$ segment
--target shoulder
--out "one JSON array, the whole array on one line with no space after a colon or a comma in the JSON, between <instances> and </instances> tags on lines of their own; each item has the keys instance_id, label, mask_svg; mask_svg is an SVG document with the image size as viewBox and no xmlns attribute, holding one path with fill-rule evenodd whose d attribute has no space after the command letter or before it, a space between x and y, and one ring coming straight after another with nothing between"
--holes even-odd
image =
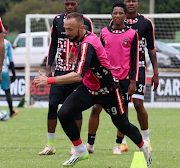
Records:
<instances>
[{"instance_id":1,"label":"shoulder","mask_svg":"<svg viewBox=\"0 0 180 168\"><path fill-rule=\"evenodd\" d=\"M142 17L146 23L151 24L153 25L152 21L147 17L143 15L139 14L139 17Z\"/></svg>"},{"instance_id":2,"label":"shoulder","mask_svg":"<svg viewBox=\"0 0 180 168\"><path fill-rule=\"evenodd\" d=\"M101 34L103 34L112 28L110 27L112 26L107 26L109 27L105 27L101 29Z\"/></svg>"},{"instance_id":3,"label":"shoulder","mask_svg":"<svg viewBox=\"0 0 180 168\"><path fill-rule=\"evenodd\" d=\"M54 20L59 20L61 17L61 15L62 17L64 13L60 14L59 14L55 16Z\"/></svg>"},{"instance_id":4,"label":"shoulder","mask_svg":"<svg viewBox=\"0 0 180 168\"><path fill-rule=\"evenodd\" d=\"M86 22L89 22L89 24L93 24L92 23L91 19L83 15L81 16L83 16L83 20Z\"/></svg>"}]
</instances>

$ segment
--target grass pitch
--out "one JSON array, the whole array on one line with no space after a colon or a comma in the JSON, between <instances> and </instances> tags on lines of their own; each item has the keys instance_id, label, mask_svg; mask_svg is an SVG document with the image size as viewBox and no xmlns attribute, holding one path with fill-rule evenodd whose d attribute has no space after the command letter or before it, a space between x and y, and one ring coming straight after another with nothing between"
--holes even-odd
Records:
<instances>
[{"instance_id":1,"label":"grass pitch","mask_svg":"<svg viewBox=\"0 0 180 168\"><path fill-rule=\"evenodd\" d=\"M49 156L39 156L38 153L43 150L47 142L47 108L18 108L20 114L6 121L0 121L0 168L57 168L62 167L62 163L70 158L70 154L71 142L64 133L59 122L56 131L55 148L56 146L56 154ZM153 161L150 168L178 168L180 160L180 140L179 136L180 132L180 109L147 108L149 116L149 124L151 144L153 149L152 156ZM89 159L77 163L74 167L77 168L130 168L134 153L139 150L130 139L127 138L127 140L129 151L125 152L120 155L113 155L112 150L115 143L115 139L117 130L112 123L109 115L102 111L100 118L100 123L95 142L95 152L89 156ZM88 121L91 110L83 111L83 123L81 135L84 145L87 141L88 125ZM139 128L139 126L134 108L129 108L129 120ZM8 111L8 107L0 107L0 108Z\"/></svg>"}]
</instances>

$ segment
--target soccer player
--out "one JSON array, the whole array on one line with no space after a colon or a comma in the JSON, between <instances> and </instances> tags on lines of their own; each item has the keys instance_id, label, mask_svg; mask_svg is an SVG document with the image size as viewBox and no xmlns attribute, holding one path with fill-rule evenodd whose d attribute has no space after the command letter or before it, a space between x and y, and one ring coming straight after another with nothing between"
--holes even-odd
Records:
<instances>
[{"instance_id":1,"label":"soccer player","mask_svg":"<svg viewBox=\"0 0 180 168\"><path fill-rule=\"evenodd\" d=\"M16 78L15 69L12 55L12 51L11 51L12 49L11 44L8 40L4 39L5 51L4 61L3 63L2 72L2 76L1 87L5 92L9 108L10 112L10 117L12 117L18 114L18 110L13 110L12 99L12 97L10 91L10 83L14 82ZM5 38L8 33L8 28L5 24L4 26L4 38ZM13 76L11 76L11 82L9 79L9 66L12 72Z\"/></svg>"},{"instance_id":2,"label":"soccer player","mask_svg":"<svg viewBox=\"0 0 180 168\"><path fill-rule=\"evenodd\" d=\"M1 18L0 16L0 84L2 80L2 69L4 58L5 51L4 40L4 34L3 36L4 29Z\"/></svg>"},{"instance_id":3,"label":"soccer player","mask_svg":"<svg viewBox=\"0 0 180 168\"><path fill-rule=\"evenodd\" d=\"M145 17L137 12L138 4L139 6L138 0L123 0L126 5L127 9L126 20L127 26L131 27L133 29L138 33L140 42L139 49L139 79L137 83L136 84L136 92L132 96L133 103L135 108L137 112L137 116L141 129L142 135L144 140L148 140L150 142L149 134L148 121L148 114L143 104L145 92L146 84L146 72L145 51L145 47L147 47L149 55L153 68L154 74L151 81L151 86L153 86L153 92L157 89L159 82L158 70L156 54L154 40L154 30L153 25L151 20ZM128 149L126 139L123 139L123 140L121 144L121 151L127 151ZM152 147L150 150L151 150L152 153Z\"/></svg>"},{"instance_id":4,"label":"soccer player","mask_svg":"<svg viewBox=\"0 0 180 168\"><path fill-rule=\"evenodd\" d=\"M136 82L138 79L138 73L139 69L138 67L139 53L138 36L135 30L125 26L124 21L126 14L127 10L125 4L122 2L118 1L113 4L111 13L112 17L113 25L106 27L101 30L101 40L106 52L108 58L109 58L111 65L116 66L120 66L122 70L118 71L112 71L112 74L118 78L122 92L123 97L125 106L128 112L128 104L130 97L135 92ZM100 105L97 104L93 106L89 121L88 143L86 145L87 150L91 153L95 152L94 151L94 142L99 122L99 115L102 109ZM121 154L119 145L116 145L113 150L113 154ZM118 141L119 143L120 139L117 138Z\"/></svg>"},{"instance_id":5,"label":"soccer player","mask_svg":"<svg viewBox=\"0 0 180 168\"><path fill-rule=\"evenodd\" d=\"M139 147L140 151L143 151L148 165L151 163L150 146L148 141L143 141L142 137L137 127L130 123L127 116L126 110L123 103L119 85L117 84L118 80L113 77L110 69L118 70L118 67L112 67L108 59L105 51L99 39L96 35L85 30L82 15L74 12L67 16L67 18L64 23L64 27L67 35L70 41L76 41L76 48L74 52L77 57L77 62L76 62L74 71L62 76L48 77L39 72L41 76L35 77L33 82L37 87L46 85L51 84L68 84L82 81L82 84L73 92L69 96L65 101L62 106L58 112L58 118L66 134L72 142L75 148L75 152L74 153L69 160L63 163L63 166L69 166L73 165L77 162L85 159L89 157L89 154L87 150L84 146L81 140L79 131L74 118L76 115L89 108L95 104L100 104L111 117L112 121L117 128L126 135Z\"/></svg>"},{"instance_id":6,"label":"soccer player","mask_svg":"<svg viewBox=\"0 0 180 168\"><path fill-rule=\"evenodd\" d=\"M76 12L79 5L79 4L78 0L64 0L64 5L66 13L61 13L63 14L57 15L54 19L53 24L51 32L51 41L49 47L49 52L47 60L46 71L46 75L49 77L53 76L52 75L51 66L55 58L56 53L57 51L57 58L54 77L55 76L61 76L73 71L74 67L75 66L68 61L68 56L70 52L71 47L74 43L69 41L67 36L66 35L64 27L63 28L64 21L68 15L68 14L72 12ZM79 86L80 82L76 82L78 83L69 84L51 85L49 99L49 108L47 120L47 125L48 131L47 135L48 141L46 146L42 152L39 152L39 155L50 155L55 154L54 140L55 138L55 131L57 123L57 112L59 104L62 104L69 95L72 92ZM92 31L92 24L91 20L83 16L84 23L87 30ZM75 118L77 124L80 132L81 129L82 121L82 115L78 114ZM72 154L74 150L73 149L75 148L71 148L71 152L70 153Z\"/></svg>"}]
</instances>

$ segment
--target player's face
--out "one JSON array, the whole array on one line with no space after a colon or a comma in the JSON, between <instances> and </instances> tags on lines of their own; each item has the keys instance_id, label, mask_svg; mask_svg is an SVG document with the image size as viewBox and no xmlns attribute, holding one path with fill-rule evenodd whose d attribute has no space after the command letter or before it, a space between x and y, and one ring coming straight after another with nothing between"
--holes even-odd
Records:
<instances>
[{"instance_id":1,"label":"player's face","mask_svg":"<svg viewBox=\"0 0 180 168\"><path fill-rule=\"evenodd\" d=\"M71 18L73 19L66 19L64 23L64 26L66 33L67 36L71 42L76 42L79 38L80 34L79 30L79 26L75 19L76 18Z\"/></svg>"},{"instance_id":2,"label":"player's face","mask_svg":"<svg viewBox=\"0 0 180 168\"><path fill-rule=\"evenodd\" d=\"M124 0L124 2L127 8L127 13L133 13L137 12L138 4L139 6L138 0Z\"/></svg>"},{"instance_id":3,"label":"player's face","mask_svg":"<svg viewBox=\"0 0 180 168\"><path fill-rule=\"evenodd\" d=\"M124 9L121 7L114 7L112 14L112 18L115 25L116 24L117 25L124 24L125 14Z\"/></svg>"},{"instance_id":4,"label":"player's face","mask_svg":"<svg viewBox=\"0 0 180 168\"><path fill-rule=\"evenodd\" d=\"M78 0L65 0L64 3L65 11L68 13L77 12L77 7L78 9L79 3L76 1Z\"/></svg>"}]
</instances>

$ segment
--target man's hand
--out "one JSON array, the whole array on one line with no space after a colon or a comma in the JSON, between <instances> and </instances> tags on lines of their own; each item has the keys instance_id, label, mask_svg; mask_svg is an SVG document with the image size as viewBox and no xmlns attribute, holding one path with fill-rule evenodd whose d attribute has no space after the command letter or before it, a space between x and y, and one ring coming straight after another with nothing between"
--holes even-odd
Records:
<instances>
[{"instance_id":1,"label":"man's hand","mask_svg":"<svg viewBox=\"0 0 180 168\"><path fill-rule=\"evenodd\" d=\"M72 63L75 63L75 56L73 52L70 52L68 57L68 61Z\"/></svg>"},{"instance_id":2,"label":"man's hand","mask_svg":"<svg viewBox=\"0 0 180 168\"><path fill-rule=\"evenodd\" d=\"M47 76L46 76L39 71L40 76L34 78L33 83L35 85L37 86L35 87L42 86L48 85L47 78Z\"/></svg>"},{"instance_id":3,"label":"man's hand","mask_svg":"<svg viewBox=\"0 0 180 168\"><path fill-rule=\"evenodd\" d=\"M132 80L130 80L130 83L128 89L128 95L131 96L135 93L136 83L136 81Z\"/></svg>"},{"instance_id":4,"label":"man's hand","mask_svg":"<svg viewBox=\"0 0 180 168\"><path fill-rule=\"evenodd\" d=\"M16 76L14 75L12 76L11 77L11 83L12 83L16 80Z\"/></svg>"},{"instance_id":5,"label":"man's hand","mask_svg":"<svg viewBox=\"0 0 180 168\"><path fill-rule=\"evenodd\" d=\"M154 88L153 91L156 91L157 87L158 89L159 82L159 78L158 74L154 74L154 75L151 80L151 88L154 84Z\"/></svg>"},{"instance_id":6,"label":"man's hand","mask_svg":"<svg viewBox=\"0 0 180 168\"><path fill-rule=\"evenodd\" d=\"M46 76L48 77L52 77L51 65L47 65L46 68Z\"/></svg>"}]
</instances>

